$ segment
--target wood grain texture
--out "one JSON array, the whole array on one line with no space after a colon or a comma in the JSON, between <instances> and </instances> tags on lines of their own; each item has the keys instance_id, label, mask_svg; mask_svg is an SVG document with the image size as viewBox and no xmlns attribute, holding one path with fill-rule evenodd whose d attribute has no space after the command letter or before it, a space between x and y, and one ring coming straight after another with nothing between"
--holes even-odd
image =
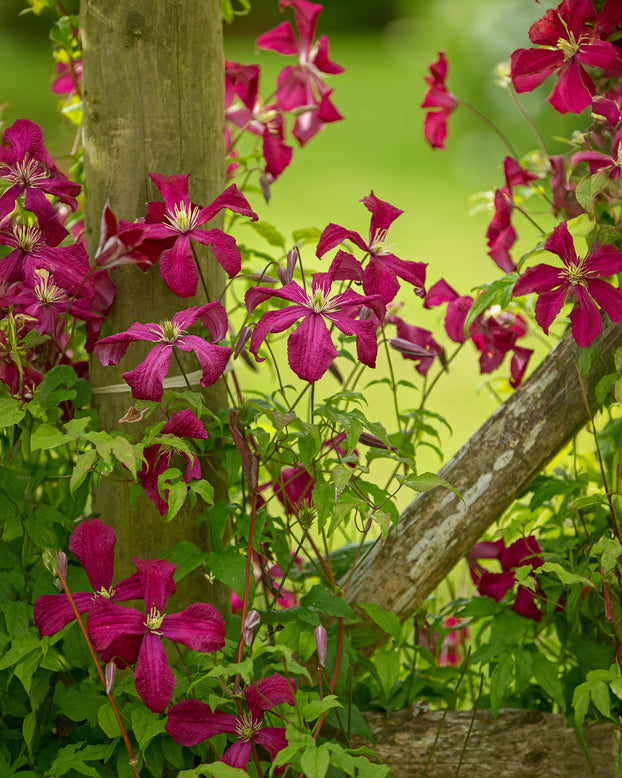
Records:
<instances>
[{"instance_id":1,"label":"wood grain texture","mask_svg":"<svg viewBox=\"0 0 622 778\"><path fill-rule=\"evenodd\" d=\"M491 712L482 710L477 713L460 768L457 773L461 753L471 723L472 713L467 711L450 711L445 720L425 778L559 778L615 778L620 775L616 765L618 742L614 727L606 724L590 724L584 730L590 756L591 765L573 730L566 727L565 716L533 710L516 710L504 709L495 720ZM393 769L393 778L422 778L442 717L440 711L415 716L408 710L395 712L388 718L379 713L364 713L376 741L375 751L384 763Z\"/></svg>"},{"instance_id":2,"label":"wood grain texture","mask_svg":"<svg viewBox=\"0 0 622 778\"><path fill-rule=\"evenodd\" d=\"M419 495L400 516L397 529L383 545L377 544L357 568L346 593L350 602L374 602L404 618L412 614L455 565L530 483L537 474L588 420L576 363L577 348L568 333L531 375L481 427L440 471L440 475L460 491L464 501L440 487ZM622 325L609 325L594 343L592 367L584 386L591 405L595 407L594 387L603 375L614 372L613 353L622 343Z\"/></svg>"},{"instance_id":3,"label":"wood grain texture","mask_svg":"<svg viewBox=\"0 0 622 778\"><path fill-rule=\"evenodd\" d=\"M85 211L87 249L92 257L98 245L101 215L106 199L117 217L130 221L145 215L147 201L162 199L147 174L155 172L165 175L190 173L190 200L206 206L222 191L224 179L224 65L220 0L83 0L81 7L81 37L83 48ZM131 556L153 557L182 539L192 540L205 548L206 527L197 530L193 516L179 516L170 524L165 524L148 498L139 498L138 509L131 509L128 485L103 482L97 493L95 506L104 521L113 524L117 534L118 575L132 573ZM145 323L169 319L175 311L207 301L200 288L196 297L182 300L167 289L155 265L145 274L133 266L123 266L113 273L118 292L109 320L110 332L123 331L136 320ZM91 362L91 378L94 388L123 383L122 373L134 367L150 347L132 343L120 365L102 368L95 357ZM101 430L119 430L118 422L132 402L129 393L96 396ZM217 299L223 287L225 274L208 251L199 254L212 299ZM224 405L224 388L218 385L205 392L212 409ZM199 367L194 356L183 359L184 368L191 372ZM173 359L169 376L177 370ZM149 424L164 419L152 416ZM217 219L208 226L221 226Z\"/></svg>"}]
</instances>

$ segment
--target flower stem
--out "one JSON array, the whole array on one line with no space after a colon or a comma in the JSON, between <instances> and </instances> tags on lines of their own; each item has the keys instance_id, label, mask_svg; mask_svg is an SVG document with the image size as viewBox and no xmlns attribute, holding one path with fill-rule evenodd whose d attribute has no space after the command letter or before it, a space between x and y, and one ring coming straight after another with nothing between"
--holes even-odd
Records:
<instances>
[{"instance_id":1,"label":"flower stem","mask_svg":"<svg viewBox=\"0 0 622 778\"><path fill-rule=\"evenodd\" d=\"M542 137L531 118L526 111L520 102L513 84L510 84L510 93L513 101L516 106L535 136L539 146L547 160L549 156Z\"/></svg>"},{"instance_id":2,"label":"flower stem","mask_svg":"<svg viewBox=\"0 0 622 778\"><path fill-rule=\"evenodd\" d=\"M201 282L202 286L206 296L207 302L211 302L211 300L206 281L202 271L201 265L197 256L195 248L191 240L190 242L191 250L197 269Z\"/></svg>"},{"instance_id":3,"label":"flower stem","mask_svg":"<svg viewBox=\"0 0 622 778\"><path fill-rule=\"evenodd\" d=\"M80 614L64 577L57 567L56 573L63 589L67 596L90 653L103 686L106 690L106 680L101 665ZM136 768L137 760L135 756L115 701L110 692L106 692L122 735L129 757L129 763L134 777L139 778L139 774Z\"/></svg>"},{"instance_id":4,"label":"flower stem","mask_svg":"<svg viewBox=\"0 0 622 778\"><path fill-rule=\"evenodd\" d=\"M252 574L253 540L256 514L258 499L257 491L253 491L249 532L244 591L242 607L240 640L238 648L237 662L242 663L244 642L242 633L248 612L248 602L250 590L250 578Z\"/></svg>"},{"instance_id":5,"label":"flower stem","mask_svg":"<svg viewBox=\"0 0 622 778\"><path fill-rule=\"evenodd\" d=\"M189 390L192 391L192 388L190 384L186 374L182 366L177 353L173 347L172 351L178 366L184 378L186 384Z\"/></svg>"},{"instance_id":6,"label":"flower stem","mask_svg":"<svg viewBox=\"0 0 622 778\"><path fill-rule=\"evenodd\" d=\"M511 155L514 159L518 159L518 154L512 143L502 131L489 119L483 114L465 101L459 100L459 104L462 105L469 110L476 116L484 122L488 127L494 131L510 151Z\"/></svg>"}]
</instances>

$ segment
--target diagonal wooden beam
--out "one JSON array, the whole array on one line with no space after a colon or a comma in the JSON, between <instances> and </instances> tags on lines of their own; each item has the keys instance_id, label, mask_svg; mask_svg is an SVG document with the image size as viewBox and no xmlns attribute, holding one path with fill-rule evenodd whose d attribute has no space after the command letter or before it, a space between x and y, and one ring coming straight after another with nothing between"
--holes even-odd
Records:
<instances>
[{"instance_id":1,"label":"diagonal wooden beam","mask_svg":"<svg viewBox=\"0 0 622 778\"><path fill-rule=\"evenodd\" d=\"M589 419L577 368L578 350L569 332L514 393L472 436L450 461L438 473L460 491L464 501L442 488L418 495L400 516L397 529L382 545L376 545L358 567L348 587L347 597L350 602L374 602L404 618L412 614L464 555L552 458ZM622 343L622 325L609 325L593 344L589 375L583 380L592 411L596 406L594 387L604 375L614 372L614 352Z\"/></svg>"}]
</instances>

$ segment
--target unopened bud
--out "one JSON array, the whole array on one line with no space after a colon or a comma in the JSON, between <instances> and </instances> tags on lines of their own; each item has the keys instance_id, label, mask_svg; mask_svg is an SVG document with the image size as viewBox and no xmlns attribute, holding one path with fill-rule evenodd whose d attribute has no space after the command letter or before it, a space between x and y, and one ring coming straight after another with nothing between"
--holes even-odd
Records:
<instances>
[{"instance_id":1,"label":"unopened bud","mask_svg":"<svg viewBox=\"0 0 622 778\"><path fill-rule=\"evenodd\" d=\"M114 661L109 661L105 667L105 683L106 694L110 694L116 677L116 673L117 667Z\"/></svg>"},{"instance_id":2,"label":"unopened bud","mask_svg":"<svg viewBox=\"0 0 622 778\"><path fill-rule=\"evenodd\" d=\"M304 530L309 530L317 518L317 512L314 506L304 499L295 503L295 509L299 520Z\"/></svg>"},{"instance_id":3,"label":"unopened bud","mask_svg":"<svg viewBox=\"0 0 622 778\"><path fill-rule=\"evenodd\" d=\"M252 332L252 327L249 325L243 325L240 330L234 352L233 358L235 359L239 356L250 337Z\"/></svg>"},{"instance_id":4,"label":"unopened bud","mask_svg":"<svg viewBox=\"0 0 622 778\"><path fill-rule=\"evenodd\" d=\"M327 642L327 633L325 628L321 625L320 625L315 628L314 634L317 651L319 665L324 667L326 658Z\"/></svg>"},{"instance_id":5,"label":"unopened bud","mask_svg":"<svg viewBox=\"0 0 622 778\"><path fill-rule=\"evenodd\" d=\"M254 640L255 628L260 622L260 615L255 609L251 609L248 613L244 623L242 633L244 642L247 646L251 646Z\"/></svg>"},{"instance_id":6,"label":"unopened bud","mask_svg":"<svg viewBox=\"0 0 622 778\"><path fill-rule=\"evenodd\" d=\"M390 338L388 342L389 346L405 356L413 358L428 358L436 356L420 346L402 338L394 337L395 338Z\"/></svg>"},{"instance_id":7,"label":"unopened bud","mask_svg":"<svg viewBox=\"0 0 622 778\"><path fill-rule=\"evenodd\" d=\"M288 252L287 257L286 268L278 267L277 274L280 281L284 285L292 281L296 265L299 259L299 251L297 246L295 246Z\"/></svg>"},{"instance_id":8,"label":"unopened bud","mask_svg":"<svg viewBox=\"0 0 622 778\"><path fill-rule=\"evenodd\" d=\"M67 576L67 555L62 551L58 551L57 556L56 565L56 569L59 575L65 580Z\"/></svg>"}]
</instances>

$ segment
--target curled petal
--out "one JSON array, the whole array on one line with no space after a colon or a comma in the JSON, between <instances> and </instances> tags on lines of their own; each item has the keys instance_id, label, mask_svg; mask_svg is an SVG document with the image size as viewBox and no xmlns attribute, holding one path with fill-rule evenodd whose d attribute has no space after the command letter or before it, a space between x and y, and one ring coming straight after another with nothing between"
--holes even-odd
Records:
<instances>
[{"instance_id":1,"label":"curled petal","mask_svg":"<svg viewBox=\"0 0 622 778\"><path fill-rule=\"evenodd\" d=\"M158 713L164 712L172 697L176 680L167 662L166 653L159 636L152 632L147 632L143 639L134 674L134 679L137 692L147 707L151 710Z\"/></svg>"},{"instance_id":2,"label":"curled petal","mask_svg":"<svg viewBox=\"0 0 622 778\"><path fill-rule=\"evenodd\" d=\"M54 635L75 619L75 615L68 598L64 593L49 595L41 595L35 600L34 609L34 622L42 636L45 635L49 636ZM83 614L89 610L95 599L95 594L90 593L71 593L79 613Z\"/></svg>"},{"instance_id":3,"label":"curled petal","mask_svg":"<svg viewBox=\"0 0 622 778\"><path fill-rule=\"evenodd\" d=\"M231 348L209 343L199 336L187 335L178 339L176 345L180 350L194 353L200 363L202 370L201 386L205 387L213 384L222 376L228 363L231 353Z\"/></svg>"},{"instance_id":4,"label":"curled petal","mask_svg":"<svg viewBox=\"0 0 622 778\"><path fill-rule=\"evenodd\" d=\"M181 643L194 651L211 652L224 648L226 630L224 620L218 611L212 606L206 603L194 603L181 612L165 616L161 629L162 635L173 641Z\"/></svg>"},{"instance_id":5,"label":"curled petal","mask_svg":"<svg viewBox=\"0 0 622 778\"><path fill-rule=\"evenodd\" d=\"M212 712L208 705L195 699L187 699L173 705L168 712L168 716L166 724L166 730L174 741L184 746L193 746L214 735L224 733L235 733L237 720L236 716L219 711Z\"/></svg>"},{"instance_id":6,"label":"curled petal","mask_svg":"<svg viewBox=\"0 0 622 778\"><path fill-rule=\"evenodd\" d=\"M157 401L161 400L163 393L163 381L168 373L172 351L172 343L159 343L149 352L145 358L134 370L124 373L123 377L131 388L133 398Z\"/></svg>"},{"instance_id":7,"label":"curled petal","mask_svg":"<svg viewBox=\"0 0 622 778\"><path fill-rule=\"evenodd\" d=\"M294 694L296 690L296 686L294 681L290 681L279 673L275 673L254 684L245 688L244 692L249 710L252 715L255 719L259 719L264 712L270 710L275 706L281 703L294 704Z\"/></svg>"}]
</instances>

